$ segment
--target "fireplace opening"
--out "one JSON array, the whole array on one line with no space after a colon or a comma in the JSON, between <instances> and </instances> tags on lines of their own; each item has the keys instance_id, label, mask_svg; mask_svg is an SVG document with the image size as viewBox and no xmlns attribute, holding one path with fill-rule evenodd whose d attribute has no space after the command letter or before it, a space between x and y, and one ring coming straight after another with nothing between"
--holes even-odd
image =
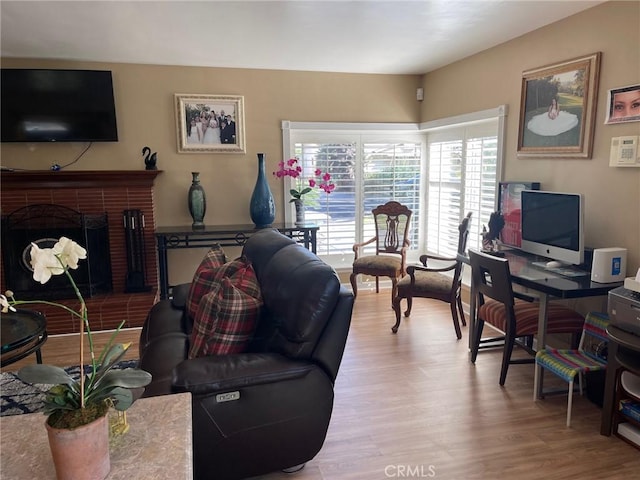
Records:
<instances>
[{"instance_id":1,"label":"fireplace opening","mask_svg":"<svg viewBox=\"0 0 640 480\"><path fill-rule=\"evenodd\" d=\"M16 294L16 298L26 300L43 299L47 300L75 298L75 293L68 280L62 275L55 275L44 285L33 280L33 271L30 264L30 249L32 241L41 248L51 248L62 235L70 239L87 249L87 259L79 262L78 268L71 273L82 295L86 297L112 292L112 279L107 214L85 214L61 205L39 204L21 208L2 218L2 251L4 266L5 285Z\"/></svg>"}]
</instances>

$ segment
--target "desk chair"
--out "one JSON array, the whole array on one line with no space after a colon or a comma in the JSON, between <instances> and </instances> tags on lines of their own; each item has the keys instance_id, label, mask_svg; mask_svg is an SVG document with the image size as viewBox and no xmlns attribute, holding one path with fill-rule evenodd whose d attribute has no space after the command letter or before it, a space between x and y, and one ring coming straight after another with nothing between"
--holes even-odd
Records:
<instances>
[{"instance_id":1,"label":"desk chair","mask_svg":"<svg viewBox=\"0 0 640 480\"><path fill-rule=\"evenodd\" d=\"M471 362L475 363L480 344L489 344L494 348L496 340L504 343L504 349L499 384L504 385L508 369L510 364L534 363L535 352L532 347L533 337L537 332L539 309L533 298L513 291L509 266L507 259L470 250L469 255L472 271L472 290L476 292L476 330L473 335ZM578 312L559 304L549 303L547 310L547 333L565 333L576 334L582 330L584 319ZM481 339L485 321L504 335L487 339ZM532 358L512 360L511 355L515 344L524 349Z\"/></svg>"},{"instance_id":2,"label":"desk chair","mask_svg":"<svg viewBox=\"0 0 640 480\"><path fill-rule=\"evenodd\" d=\"M534 402L536 400L541 374L541 368L548 370L569 383L566 426L570 427L574 378L578 376L580 395L582 395L582 379L584 373L606 369L607 364L606 353L606 347L608 340L606 329L609 322L607 315L601 313L591 312L586 316L578 349L565 349L543 348L538 351L535 358Z\"/></svg>"},{"instance_id":3,"label":"desk chair","mask_svg":"<svg viewBox=\"0 0 640 480\"><path fill-rule=\"evenodd\" d=\"M420 256L423 266L407 266L407 275L398 282L396 295L393 300L393 307L396 317L396 322L391 331L395 334L399 327L401 319L400 303L403 298L407 298L407 309L404 313L405 318L409 316L412 308L413 297L436 299L450 304L454 327L458 340L462 337L458 313L462 321L462 324L466 326L461 297L461 276L463 265L461 261L456 258L451 258L425 254ZM465 254L472 214L470 211L458 227L459 234L457 250L458 254ZM428 259L449 262L445 266L431 267L427 265ZM452 275L448 275L443 272L452 272Z\"/></svg>"},{"instance_id":4,"label":"desk chair","mask_svg":"<svg viewBox=\"0 0 640 480\"><path fill-rule=\"evenodd\" d=\"M352 245L355 256L350 281L354 295L357 296L357 275L362 274L376 277L376 293L379 293L379 276L389 277L392 282L392 300L396 295L398 278L405 276L406 250L409 245L408 236L412 211L407 207L395 201L390 201L383 205L380 205L372 210L375 223L375 236L364 242ZM359 255L363 247L375 242L375 253L371 255Z\"/></svg>"}]
</instances>

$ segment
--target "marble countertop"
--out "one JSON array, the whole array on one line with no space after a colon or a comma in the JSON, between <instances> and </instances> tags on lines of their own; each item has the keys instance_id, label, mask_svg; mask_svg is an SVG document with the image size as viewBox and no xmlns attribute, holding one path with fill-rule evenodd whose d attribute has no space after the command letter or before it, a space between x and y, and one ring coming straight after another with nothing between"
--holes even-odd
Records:
<instances>
[{"instance_id":1,"label":"marble countertop","mask_svg":"<svg viewBox=\"0 0 640 480\"><path fill-rule=\"evenodd\" d=\"M111 471L107 478L111 480L138 478L158 478L193 479L192 443L191 395L187 393L139 399L127 411L127 417L130 428L127 434L110 438L110 455ZM13 480L56 479L55 471L49 448L46 430L44 424L46 417L40 413L0 417L0 460L2 477Z\"/></svg>"}]
</instances>

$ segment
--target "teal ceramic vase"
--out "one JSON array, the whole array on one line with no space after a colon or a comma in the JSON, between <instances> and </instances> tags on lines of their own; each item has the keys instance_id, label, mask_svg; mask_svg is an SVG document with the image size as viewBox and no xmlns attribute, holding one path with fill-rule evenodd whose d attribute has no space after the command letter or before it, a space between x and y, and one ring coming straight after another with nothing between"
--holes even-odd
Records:
<instances>
[{"instance_id":1,"label":"teal ceramic vase","mask_svg":"<svg viewBox=\"0 0 640 480\"><path fill-rule=\"evenodd\" d=\"M192 172L192 183L189 189L188 196L188 204L190 213L193 220L192 228L198 229L206 227L203 221L206 211L206 197L204 189L200 184L199 176L199 172Z\"/></svg>"},{"instance_id":2,"label":"teal ceramic vase","mask_svg":"<svg viewBox=\"0 0 640 480\"><path fill-rule=\"evenodd\" d=\"M264 228L270 226L273 222L275 218L275 207L274 200L267 181L265 171L265 156L262 152L257 154L258 162L258 174L255 186L251 197L250 206L250 216L256 227L257 228Z\"/></svg>"}]
</instances>

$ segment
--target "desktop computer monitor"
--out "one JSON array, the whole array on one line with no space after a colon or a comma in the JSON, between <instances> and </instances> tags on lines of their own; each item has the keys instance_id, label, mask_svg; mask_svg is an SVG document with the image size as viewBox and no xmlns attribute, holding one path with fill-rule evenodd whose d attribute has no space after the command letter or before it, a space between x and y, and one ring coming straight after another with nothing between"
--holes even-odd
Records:
<instances>
[{"instance_id":1,"label":"desktop computer monitor","mask_svg":"<svg viewBox=\"0 0 640 480\"><path fill-rule=\"evenodd\" d=\"M521 208L522 214L521 223L522 229L521 250L565 263L578 265L584 263L584 204L583 197L579 194L564 193L535 190L524 190L521 194Z\"/></svg>"}]
</instances>

